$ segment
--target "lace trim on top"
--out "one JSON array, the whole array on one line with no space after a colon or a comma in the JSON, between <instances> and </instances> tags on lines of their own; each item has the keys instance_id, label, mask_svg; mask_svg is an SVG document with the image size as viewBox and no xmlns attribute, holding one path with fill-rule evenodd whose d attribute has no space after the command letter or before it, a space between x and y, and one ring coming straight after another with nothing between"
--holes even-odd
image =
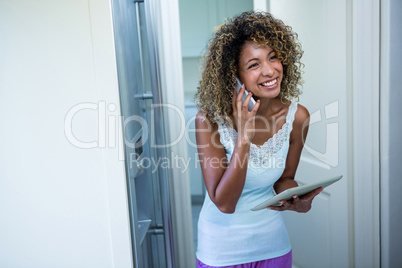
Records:
<instances>
[{"instance_id":1,"label":"lace trim on top","mask_svg":"<svg viewBox=\"0 0 402 268\"><path fill-rule=\"evenodd\" d=\"M297 102L292 102L289 107L288 112L286 117L286 121L282 128L270 138L262 145L258 146L252 143L250 147L250 153L249 164L256 168L265 167L269 164L271 158L281 149L283 145L289 138L290 132L292 131L294 118L297 107ZM234 148L235 142L237 138L237 131L230 126L226 124L222 125L218 123L218 131L220 135L220 141L227 151L228 148L230 153L232 153Z\"/></svg>"}]
</instances>

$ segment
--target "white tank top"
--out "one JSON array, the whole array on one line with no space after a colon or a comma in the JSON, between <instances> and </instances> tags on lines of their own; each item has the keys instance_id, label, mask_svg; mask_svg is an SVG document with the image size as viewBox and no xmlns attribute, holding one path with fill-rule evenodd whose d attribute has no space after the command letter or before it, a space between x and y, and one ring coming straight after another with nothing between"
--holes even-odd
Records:
<instances>
[{"instance_id":1,"label":"white tank top","mask_svg":"<svg viewBox=\"0 0 402 268\"><path fill-rule=\"evenodd\" d=\"M280 177L284 171L289 145L289 137L292 130L295 113L297 109L297 102L291 102L285 123L281 129L261 147L251 144L250 149L250 155L244 188L236 206L235 212L231 214L222 213L209 198L207 193L200 213L198 225L198 246L196 254L200 261L211 266L227 266L274 258L287 254L291 249L288 234L280 212L266 209L258 211L250 211L253 207L274 196L273 185ZM227 158L231 159L238 133L231 127L227 125L218 125L220 140L225 149Z\"/></svg>"}]
</instances>

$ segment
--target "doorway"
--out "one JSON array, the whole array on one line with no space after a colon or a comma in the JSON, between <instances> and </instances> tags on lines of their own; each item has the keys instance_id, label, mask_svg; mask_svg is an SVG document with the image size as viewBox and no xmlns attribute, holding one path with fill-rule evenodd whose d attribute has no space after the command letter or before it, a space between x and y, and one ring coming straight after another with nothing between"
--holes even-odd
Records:
<instances>
[{"instance_id":1,"label":"doorway","mask_svg":"<svg viewBox=\"0 0 402 268\"><path fill-rule=\"evenodd\" d=\"M313 210L305 215L287 212L283 213L294 251L294 267L350 267L353 260L353 230L350 225L354 218L350 214L353 195L348 189L352 188L351 171L351 148L349 147L351 103L351 71L348 67L353 63L350 57L351 41L347 29L350 25L350 5L345 1L334 3L330 1L295 1L271 0L266 2L267 10L293 28L299 35L299 39L305 52L302 62L306 64L303 91L299 102L310 110L311 120L309 134L296 177L299 185L343 174L342 181L323 192L315 202ZM179 1L182 39L183 73L187 120L191 120L198 111L192 101L200 76L200 57L215 27L224 22L224 18L252 9L256 1L243 1L239 2L227 1ZM198 214L205 194L200 167L190 170L193 215L194 245L196 241ZM196 148L189 146L189 156L194 156ZM307 240L312 242L310 247L304 247ZM319 262L314 262L319 255ZM230 8L232 13L228 13Z\"/></svg>"}]
</instances>

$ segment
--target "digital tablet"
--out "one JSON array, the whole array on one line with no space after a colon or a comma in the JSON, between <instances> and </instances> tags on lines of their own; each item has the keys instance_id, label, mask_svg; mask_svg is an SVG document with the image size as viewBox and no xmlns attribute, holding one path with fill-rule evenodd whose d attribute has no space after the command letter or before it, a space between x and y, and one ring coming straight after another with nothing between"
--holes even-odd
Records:
<instances>
[{"instance_id":1,"label":"digital tablet","mask_svg":"<svg viewBox=\"0 0 402 268\"><path fill-rule=\"evenodd\" d=\"M257 211L263 209L264 209L269 206L280 206L279 200L289 200L293 198L292 196L296 194L296 195L301 196L310 192L317 188L322 187L324 188L328 186L341 179L343 175L341 175L332 178L307 184L300 186L290 188L269 199L254 207L250 210Z\"/></svg>"}]
</instances>

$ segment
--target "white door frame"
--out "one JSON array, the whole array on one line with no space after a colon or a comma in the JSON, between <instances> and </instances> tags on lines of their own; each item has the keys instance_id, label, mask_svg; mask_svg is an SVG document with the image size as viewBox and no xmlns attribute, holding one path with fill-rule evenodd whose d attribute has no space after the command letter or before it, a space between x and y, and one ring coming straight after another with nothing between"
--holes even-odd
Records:
<instances>
[{"instance_id":1,"label":"white door frame","mask_svg":"<svg viewBox=\"0 0 402 268\"><path fill-rule=\"evenodd\" d=\"M164 107L165 123L167 140L175 144L167 147L167 156L173 164L174 159L180 158L187 155L187 143L184 137L185 125L184 98L181 45L179 15L179 7L178 0L154 0L150 2L153 6L157 34L158 38L158 49L160 65L162 96L163 101L166 106ZM190 188L188 170L184 170L174 165L169 169L169 180L171 191L171 201L174 241L171 242L174 248L175 267L194 267L196 263L195 256L195 251L193 245L193 236L191 210L191 203Z\"/></svg>"},{"instance_id":2,"label":"white door frame","mask_svg":"<svg viewBox=\"0 0 402 268\"><path fill-rule=\"evenodd\" d=\"M397 212L402 211L402 206L401 202L394 202L402 187L402 181L399 179L402 168L400 164L400 160L402 153L401 145L397 143L402 127L400 120L395 120L401 113L402 107L398 104L402 95L398 83L398 81L400 85L401 77L399 77L400 65L399 61L401 53L399 51L402 38L401 32L395 30L402 20L399 15L402 5L399 0L381 0L381 62L380 119L380 132L381 198L380 210L381 216L381 267L398 267L402 262L402 257L398 252L402 246L402 235L399 230L400 222L402 222L402 214Z\"/></svg>"},{"instance_id":3,"label":"white door frame","mask_svg":"<svg viewBox=\"0 0 402 268\"><path fill-rule=\"evenodd\" d=\"M390 208L392 205L389 198L391 189L390 180L390 172L389 168L391 163L389 156L389 149L390 143L389 139L390 135L390 107L389 109L390 101L390 21L390 0L381 0L381 66L380 113L380 133L381 137L380 144L380 162L381 168L380 172L381 180L381 201L380 205L381 221L381 253L381 267L391 267L390 247L394 245L390 245Z\"/></svg>"},{"instance_id":4,"label":"white door frame","mask_svg":"<svg viewBox=\"0 0 402 268\"><path fill-rule=\"evenodd\" d=\"M353 117L352 121L353 131L353 165L352 169L354 209L353 213L354 219L353 224L354 262L353 267L380 267L380 261L380 182L379 159L379 116L380 72L380 0L354 0L352 4L352 58L353 62L352 71L353 94L352 101Z\"/></svg>"}]
</instances>

